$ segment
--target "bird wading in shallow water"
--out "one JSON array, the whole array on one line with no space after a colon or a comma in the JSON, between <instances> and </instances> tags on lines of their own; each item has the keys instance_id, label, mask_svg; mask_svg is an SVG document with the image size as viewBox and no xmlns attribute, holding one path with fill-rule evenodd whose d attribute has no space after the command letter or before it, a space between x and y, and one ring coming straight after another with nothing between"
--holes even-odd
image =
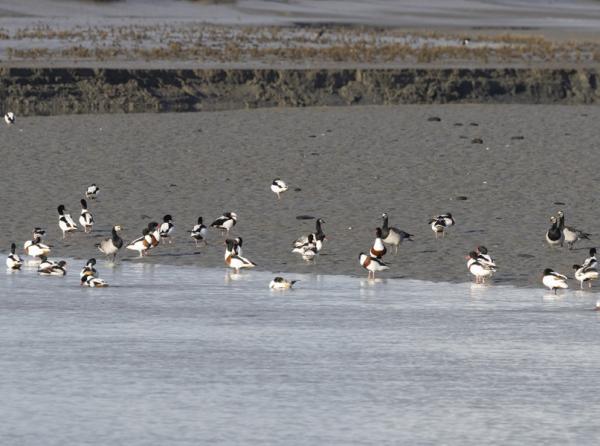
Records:
<instances>
[{"instance_id":1,"label":"bird wading in shallow water","mask_svg":"<svg viewBox=\"0 0 600 446\"><path fill-rule=\"evenodd\" d=\"M236 213L232 212L226 212L214 221L210 226L214 228L221 229L222 235L225 231L228 234L231 229L236 225L238 217Z\"/></svg>"},{"instance_id":2,"label":"bird wading in shallow water","mask_svg":"<svg viewBox=\"0 0 600 446\"><path fill-rule=\"evenodd\" d=\"M591 267L581 266L576 264L572 266L575 271L575 279L579 281L582 290L584 282L588 282L588 287L591 288L592 284L591 282L598 279L598 271L595 267Z\"/></svg>"},{"instance_id":3,"label":"bird wading in shallow water","mask_svg":"<svg viewBox=\"0 0 600 446\"><path fill-rule=\"evenodd\" d=\"M192 229L191 234L190 232L191 237L195 240L197 246L200 241L204 242L205 246L207 244L206 240L207 234L208 236L208 231L207 227L203 223L203 217L199 216L197 222Z\"/></svg>"},{"instance_id":4,"label":"bird wading in shallow water","mask_svg":"<svg viewBox=\"0 0 600 446\"><path fill-rule=\"evenodd\" d=\"M278 199L281 199L280 195L288 190L288 187L285 182L278 178L274 179L271 185L271 190L277 195Z\"/></svg>"},{"instance_id":5,"label":"bird wading in shallow water","mask_svg":"<svg viewBox=\"0 0 600 446\"><path fill-rule=\"evenodd\" d=\"M114 225L111 231L111 237L105 239L99 243L95 245L101 252L107 256L112 256L112 261L114 262L116 258L117 252L121 249L123 245L123 241L119 234L122 229L121 225Z\"/></svg>"},{"instance_id":6,"label":"bird wading in shallow water","mask_svg":"<svg viewBox=\"0 0 600 446\"><path fill-rule=\"evenodd\" d=\"M444 238L446 229L454 225L455 221L450 212L445 214L443 214L436 216L432 217L429 221L431 228L435 234L436 240L440 233Z\"/></svg>"},{"instance_id":7,"label":"bird wading in shallow water","mask_svg":"<svg viewBox=\"0 0 600 446\"><path fill-rule=\"evenodd\" d=\"M493 272L495 272L494 268L490 266L485 264L479 260L479 256L476 251L471 251L468 256L467 267L470 273L475 276L476 283L485 283L485 279L492 276Z\"/></svg>"},{"instance_id":8,"label":"bird wading in shallow water","mask_svg":"<svg viewBox=\"0 0 600 446\"><path fill-rule=\"evenodd\" d=\"M567 289L568 285L566 281L567 277L554 271L550 268L546 268L543 273L542 281L544 285L556 294L558 289Z\"/></svg>"},{"instance_id":9,"label":"bird wading in shallow water","mask_svg":"<svg viewBox=\"0 0 600 446\"><path fill-rule=\"evenodd\" d=\"M359 257L359 261L360 265L368 271L368 277L375 279L375 272L380 272L388 270L389 268L382 260L360 252Z\"/></svg>"},{"instance_id":10,"label":"bird wading in shallow water","mask_svg":"<svg viewBox=\"0 0 600 446\"><path fill-rule=\"evenodd\" d=\"M99 192L99 187L97 187L95 183L87 187L85 194L86 198L91 199L96 199L97 195Z\"/></svg>"},{"instance_id":11,"label":"bird wading in shallow water","mask_svg":"<svg viewBox=\"0 0 600 446\"><path fill-rule=\"evenodd\" d=\"M59 215L59 220L58 224L63 234L63 239L65 238L66 234L77 230L77 226L72 218L70 214L65 212L66 210L65 206L61 204L57 208Z\"/></svg>"}]
</instances>

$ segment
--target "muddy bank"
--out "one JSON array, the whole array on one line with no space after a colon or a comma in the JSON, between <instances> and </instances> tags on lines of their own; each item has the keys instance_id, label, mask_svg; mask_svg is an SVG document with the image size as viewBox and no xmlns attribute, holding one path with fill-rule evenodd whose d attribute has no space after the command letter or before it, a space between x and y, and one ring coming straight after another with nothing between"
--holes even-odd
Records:
<instances>
[{"instance_id":1,"label":"muddy bank","mask_svg":"<svg viewBox=\"0 0 600 446\"><path fill-rule=\"evenodd\" d=\"M271 107L419 104L464 103L573 104L595 104L600 97L596 69L485 68L461 69L284 69L220 69L184 70L55 68L2 68L0 72L0 99L5 110L13 110L19 115L46 115L80 113L131 112L179 112Z\"/></svg>"}]
</instances>

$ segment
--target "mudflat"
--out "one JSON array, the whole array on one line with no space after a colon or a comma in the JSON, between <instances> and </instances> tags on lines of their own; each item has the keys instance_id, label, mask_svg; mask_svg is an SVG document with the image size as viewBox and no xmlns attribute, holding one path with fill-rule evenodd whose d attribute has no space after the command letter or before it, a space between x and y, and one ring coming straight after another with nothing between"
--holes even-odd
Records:
<instances>
[{"instance_id":1,"label":"mudflat","mask_svg":"<svg viewBox=\"0 0 600 446\"><path fill-rule=\"evenodd\" d=\"M116 223L124 226L123 237L127 242L139 236L147 223L171 213L176 227L174 242L160 245L147 258L137 259L135 252L122 250L118 261L153 262L223 267L224 237L212 229L207 246L196 248L188 232L201 215L207 225L224 211L235 211L240 218L232 233L244 238L244 254L264 270L306 273L367 275L358 264L358 253L370 249L382 212L390 214L390 224L415 235L415 241L403 243L397 256L388 252L389 271L381 276L456 282L470 280L464 256L478 244L486 245L500 267L493 281L523 285L539 285L541 272L546 266L572 275L571 265L582 261L597 239L579 242L572 251L546 246L545 235L551 217L561 208L566 214L566 223L596 235L600 233L597 215L598 151L597 130L600 108L591 106L455 105L447 106L419 106L270 109L184 114L84 115L18 118L16 125L1 127L4 174L0 242L7 250L13 240L21 247L35 225L47 228L46 241L54 246L51 257L102 258L95 246ZM93 182L101 188L97 201L87 200L96 221L92 234L73 233L63 241L58 226L57 206L62 203L77 220L84 191ZM323 217L328 241L315 263L307 263L291 251L295 237L314 231L314 220L300 220L298 216ZM457 222L443 239L436 240L427 222L432 215L451 211ZM270 190L271 181L278 176L291 186L280 201ZM73 274L81 266L69 265Z\"/></svg>"}]
</instances>

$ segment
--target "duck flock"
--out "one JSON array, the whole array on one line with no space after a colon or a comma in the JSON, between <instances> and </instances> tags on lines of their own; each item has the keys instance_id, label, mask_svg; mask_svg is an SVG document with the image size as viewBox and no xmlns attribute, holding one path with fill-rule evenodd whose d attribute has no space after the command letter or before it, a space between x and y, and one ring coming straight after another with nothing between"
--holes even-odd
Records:
<instances>
[{"instance_id":1,"label":"duck flock","mask_svg":"<svg viewBox=\"0 0 600 446\"><path fill-rule=\"evenodd\" d=\"M121 225L113 225L110 237L95 245L99 251L114 263L121 248L137 252L140 258L146 256L161 243L172 243L175 228L172 215L165 215L161 223L152 220L142 231L138 238L125 244L119 233L124 229ZM392 246L396 255L400 245L405 241L412 241L414 236L405 231L390 226L388 213L382 213L382 226L375 229L375 239L368 253L361 252L358 256L359 264L368 271L368 277L374 279L375 274L389 269L383 258ZM64 276L67 272L65 260L53 261L48 259L52 247L43 242L44 228L37 227L32 230L32 238L24 243L23 252L38 264L38 273L43 276ZM546 241L551 247L567 246L570 251L577 241L590 238L590 234L565 224L565 213L559 210L556 216L549 217L551 225L546 232ZM324 219L317 218L314 232L300 236L292 244L292 252L300 255L302 259L311 262L319 255L327 239L323 230ZM226 237L239 220L236 212L225 212L206 227L201 216L189 232L197 247L206 245L210 227L217 230ZM476 283L483 283L497 271L498 267L485 246L478 246L466 256L468 270L474 277ZM243 255L242 248L243 242L242 237L225 238L224 262L237 273L242 269L256 267L255 263ZM585 282L591 289L591 282L598 279L596 248L590 248L588 257L580 264L573 264L574 276L583 290ZM86 200L95 200L100 190L96 184L92 184L84 191L84 198L80 199L81 211L78 222L85 233L91 233L95 222ZM105 287L109 284L97 276L96 259L90 258L80 271L80 284L87 287ZM429 224L436 238L444 238L448 229L457 223L450 212L431 217ZM542 274L543 285L556 293L558 289L568 289L568 277L547 267ZM71 233L80 229L65 207L62 203L58 208L58 225L64 239ZM20 270L24 260L16 253L16 244L12 242L6 264L10 271ZM289 188L283 180L276 178L271 183L270 189L279 199ZM275 277L268 286L274 289L289 289L298 281L291 281L281 277ZM15 114L9 111L3 118L9 126L15 123Z\"/></svg>"}]
</instances>

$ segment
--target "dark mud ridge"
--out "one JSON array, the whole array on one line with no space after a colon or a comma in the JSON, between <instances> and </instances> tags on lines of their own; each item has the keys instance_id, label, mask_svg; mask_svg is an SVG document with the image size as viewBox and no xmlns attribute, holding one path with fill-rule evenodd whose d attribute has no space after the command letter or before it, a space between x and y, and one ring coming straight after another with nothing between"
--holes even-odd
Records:
<instances>
[{"instance_id":1,"label":"dark mud ridge","mask_svg":"<svg viewBox=\"0 0 600 446\"><path fill-rule=\"evenodd\" d=\"M260 107L317 106L384 104L477 103L586 104L600 101L596 69L501 69L495 68L481 69L218 69L184 70L54 68L0 68L0 96L4 110L11 110L20 115L42 115L76 113L117 112L149 112L217 110Z\"/></svg>"}]
</instances>

